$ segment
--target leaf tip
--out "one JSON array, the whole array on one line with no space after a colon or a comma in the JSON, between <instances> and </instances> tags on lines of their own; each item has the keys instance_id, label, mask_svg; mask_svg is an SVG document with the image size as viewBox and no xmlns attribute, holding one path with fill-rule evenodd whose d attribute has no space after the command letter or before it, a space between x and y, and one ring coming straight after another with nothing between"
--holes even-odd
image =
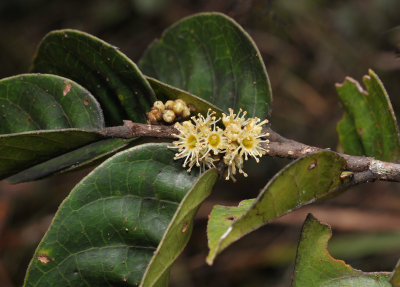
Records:
<instances>
[{"instance_id":1,"label":"leaf tip","mask_svg":"<svg viewBox=\"0 0 400 287\"><path fill-rule=\"evenodd\" d=\"M211 253L207 256L206 261L206 263L210 266L212 266L215 258L214 254L211 254Z\"/></svg>"}]
</instances>

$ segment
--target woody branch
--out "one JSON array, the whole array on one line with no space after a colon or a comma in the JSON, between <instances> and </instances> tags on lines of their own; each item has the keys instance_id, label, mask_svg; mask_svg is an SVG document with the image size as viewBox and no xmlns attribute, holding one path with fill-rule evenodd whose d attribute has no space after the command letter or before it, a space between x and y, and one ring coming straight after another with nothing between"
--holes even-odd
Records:
<instances>
[{"instance_id":1,"label":"woody branch","mask_svg":"<svg viewBox=\"0 0 400 287\"><path fill-rule=\"evenodd\" d=\"M347 164L346 169L354 173L353 183L356 184L366 182L379 180L400 182L400 164L377 160L371 157L357 156L353 156L341 153L336 153L346 160ZM116 138L123 138L127 139L137 137L150 137L170 139L176 139L174 135L179 133L173 126L161 125L152 125L139 123L135 123L131 121L124 121L123 126L108 127L99 132L102 136ZM268 156L294 159L323 150L327 150L317 147L311 146L283 137L268 127L264 131L270 134L269 138L270 142L268 145L264 142L265 148L269 149Z\"/></svg>"}]
</instances>

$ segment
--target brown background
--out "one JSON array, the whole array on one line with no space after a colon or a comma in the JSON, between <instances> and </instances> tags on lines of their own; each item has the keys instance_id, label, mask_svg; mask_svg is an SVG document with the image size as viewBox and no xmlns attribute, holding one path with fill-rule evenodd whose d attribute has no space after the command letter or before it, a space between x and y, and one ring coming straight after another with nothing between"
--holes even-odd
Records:
<instances>
[{"instance_id":1,"label":"brown background","mask_svg":"<svg viewBox=\"0 0 400 287\"><path fill-rule=\"evenodd\" d=\"M62 28L73 28L88 32L118 47L136 62L149 43L171 24L185 16L202 11L220 11L232 17L244 27L255 40L266 64L274 95L272 127L283 135L312 145L337 149L336 124L342 113L333 84L343 81L345 76L351 76L358 80L371 68L380 76L392 100L396 115L400 110L400 63L398 57L400 49L400 1L390 0L331 1L327 0L252 0L218 0L130 0L99 1L25 0L1 0L0 5L0 78L28 72L32 56L39 41L49 31ZM219 257L213 267L208 267L204 261L207 251L205 231L207 216L215 203L235 205L239 200L254 197L272 175L286 164L287 160L265 158L259 167L251 162L246 168L251 176L234 184L221 181L216 186L212 195L201 208L195 220L196 225L190 243L173 268L170 286L182 287L217 286L289 286L296 245L301 225L307 212L311 212L318 218L332 225L334 232L331 248L333 255L345 260L355 267L368 271L391 270L400 256L400 196L398 184L377 183L360 186L334 199L302 209L252 233L229 248ZM14 186L0 181L0 287L21 286L27 265L36 246L46 230L57 207L71 189L89 170Z\"/></svg>"}]
</instances>

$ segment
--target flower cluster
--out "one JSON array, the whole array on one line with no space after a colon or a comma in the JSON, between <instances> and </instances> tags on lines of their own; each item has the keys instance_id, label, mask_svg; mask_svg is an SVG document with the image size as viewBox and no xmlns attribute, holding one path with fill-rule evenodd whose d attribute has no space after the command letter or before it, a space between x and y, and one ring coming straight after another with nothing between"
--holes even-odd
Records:
<instances>
[{"instance_id":1,"label":"flower cluster","mask_svg":"<svg viewBox=\"0 0 400 287\"><path fill-rule=\"evenodd\" d=\"M269 152L268 148L261 147L261 143L269 143L268 137L270 133L263 133L262 126L268 122L268 120L261 121L257 118L253 118L245 119L246 112L239 111L238 114L234 114L233 110L229 108L229 115L222 114L222 119L223 129L216 125L221 119L215 117L215 112L209 110L205 118L201 113L196 117L192 117L191 120L178 123L173 126L180 132L175 136L179 139L173 142L174 146L179 149L174 159L184 159L183 167L188 167L189 173L194 165L203 169L215 167L214 163L222 159L227 168L226 180L233 179L231 180L236 181L234 176L237 171L247 177L247 175L243 170L243 162L250 157L254 157L257 162L262 155Z\"/></svg>"},{"instance_id":2,"label":"flower cluster","mask_svg":"<svg viewBox=\"0 0 400 287\"><path fill-rule=\"evenodd\" d=\"M158 101L154 102L153 106L150 112L146 113L148 119L148 123L151 124L165 123L170 124L176 121L183 120L189 118L191 110L187 104L181 99L175 100L169 100L164 103L162 101Z\"/></svg>"}]
</instances>

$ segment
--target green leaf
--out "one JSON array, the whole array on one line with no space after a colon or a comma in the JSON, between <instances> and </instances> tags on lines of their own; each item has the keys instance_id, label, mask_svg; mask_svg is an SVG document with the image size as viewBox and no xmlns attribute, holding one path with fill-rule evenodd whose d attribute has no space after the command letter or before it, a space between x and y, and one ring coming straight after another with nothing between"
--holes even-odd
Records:
<instances>
[{"instance_id":1,"label":"green leaf","mask_svg":"<svg viewBox=\"0 0 400 287\"><path fill-rule=\"evenodd\" d=\"M390 279L390 283L391 283L393 287L400 287L400 259L397 263L393 273Z\"/></svg>"},{"instance_id":2,"label":"green leaf","mask_svg":"<svg viewBox=\"0 0 400 287\"><path fill-rule=\"evenodd\" d=\"M135 139L125 139L116 138L112 139L105 139L89 144L77 149L55 157L51 159L24 170L6 179L12 183L17 183L35 180L39 179L51 174L80 169L86 167L114 154L127 146L127 145Z\"/></svg>"},{"instance_id":3,"label":"green leaf","mask_svg":"<svg viewBox=\"0 0 400 287\"><path fill-rule=\"evenodd\" d=\"M344 109L344 115L342 121L338 122L337 130L339 135L339 139L345 153L356 155L365 155L374 157L377 159L388 161L394 161L398 159L400 146L398 134L399 134L397 123L390 100L378 76L370 69L369 74L363 77L363 81L366 87L366 92L355 79L348 78L341 84L336 85L337 92Z\"/></svg>"},{"instance_id":4,"label":"green leaf","mask_svg":"<svg viewBox=\"0 0 400 287\"><path fill-rule=\"evenodd\" d=\"M365 154L364 150L363 145L355 127L352 118L345 112L342 118L337 125L337 131L339 136L339 140L346 154L355 155L361 156Z\"/></svg>"},{"instance_id":5,"label":"green leaf","mask_svg":"<svg viewBox=\"0 0 400 287\"><path fill-rule=\"evenodd\" d=\"M36 72L58 74L72 79L84 86L95 96L103 108L107 126L121 124L123 120L129 119L136 122L146 122L145 112L149 111L156 98L149 84L135 64L115 47L91 35L75 30L59 30L47 34L40 44L33 62L32 70Z\"/></svg>"},{"instance_id":6,"label":"green leaf","mask_svg":"<svg viewBox=\"0 0 400 287\"><path fill-rule=\"evenodd\" d=\"M248 199L240 202L238 206L227 206L215 205L212 210L208 223L207 229L208 241L208 245L210 249L209 257L207 259L208 264L212 264L215 256L217 251L216 249L218 245L221 238L229 229L232 225L233 221L242 216L249 210L255 201L255 199Z\"/></svg>"},{"instance_id":7,"label":"green leaf","mask_svg":"<svg viewBox=\"0 0 400 287\"><path fill-rule=\"evenodd\" d=\"M48 160L63 153L64 153L104 138L95 132L105 126L101 109L95 98L85 89L71 80L53 75L25 74L0 80L0 134L0 179L19 172L38 163Z\"/></svg>"},{"instance_id":8,"label":"green leaf","mask_svg":"<svg viewBox=\"0 0 400 287\"><path fill-rule=\"evenodd\" d=\"M210 250L207 259L207 263L211 265L218 254L231 244L250 232L269 222L274 219L302 206L309 204L335 191L341 184L340 176L346 165L346 161L341 157L335 153L328 151L322 151L301 158L291 163L273 177L255 200L250 200L242 202L238 207L227 207L215 206L211 212L207 230Z\"/></svg>"},{"instance_id":9,"label":"green leaf","mask_svg":"<svg viewBox=\"0 0 400 287\"><path fill-rule=\"evenodd\" d=\"M95 132L73 129L61 129L63 130L34 131L12 134L0 135L0 179L2 179L22 171L37 164L44 162L50 159L89 144L100 140L104 138Z\"/></svg>"},{"instance_id":10,"label":"green leaf","mask_svg":"<svg viewBox=\"0 0 400 287\"><path fill-rule=\"evenodd\" d=\"M229 107L237 110L241 108L248 111L250 116L256 116L262 118L269 116L271 107L272 97L268 76L260 53L249 35L235 22L223 14L215 13L204 13L188 17L175 24L163 33L162 38L152 43L139 62L139 66L144 73L161 81L190 92L214 104L226 112Z\"/></svg>"},{"instance_id":11,"label":"green leaf","mask_svg":"<svg viewBox=\"0 0 400 287\"><path fill-rule=\"evenodd\" d=\"M292 286L326 287L330 286L357 287L381 287L385 286L389 287L392 285L387 281L391 273L367 273L354 269L343 261L334 259L327 251L328 242L332 234L330 227L321 223L310 214L309 214L303 226L301 237L297 252L296 261Z\"/></svg>"},{"instance_id":12,"label":"green leaf","mask_svg":"<svg viewBox=\"0 0 400 287\"><path fill-rule=\"evenodd\" d=\"M171 265L187 243L193 226L193 217L200 203L208 196L217 177L216 170L210 170L200 176L193 171L190 175L181 167L181 163L173 160L174 152L167 149L167 144L144 144L117 154L102 164L77 185L60 207L49 229L37 249L28 269L24 286L54 286L55 281L60 286L142 286L167 286L168 272Z\"/></svg>"},{"instance_id":13,"label":"green leaf","mask_svg":"<svg viewBox=\"0 0 400 287\"><path fill-rule=\"evenodd\" d=\"M157 98L165 103L168 100L173 100L180 99L184 100L186 104L191 106L195 113L200 113L204 115L207 114L208 109L215 111L217 116L221 117L223 111L217 107L201 98L180 89L174 87L150 77L146 77L155 92Z\"/></svg>"},{"instance_id":14,"label":"green leaf","mask_svg":"<svg viewBox=\"0 0 400 287\"><path fill-rule=\"evenodd\" d=\"M36 130L64 129L69 128L78 128L88 130L95 130L104 128L104 122L102 112L100 106L90 93L85 89L71 80L53 75L46 75L25 74L0 80L0 134L8 134Z\"/></svg>"},{"instance_id":15,"label":"green leaf","mask_svg":"<svg viewBox=\"0 0 400 287\"><path fill-rule=\"evenodd\" d=\"M333 255L344 258L355 259L364 258L368 256L377 256L396 252L400 252L400 231L391 231L383 232L360 232L338 235L330 241L330 247L329 249Z\"/></svg>"}]
</instances>

